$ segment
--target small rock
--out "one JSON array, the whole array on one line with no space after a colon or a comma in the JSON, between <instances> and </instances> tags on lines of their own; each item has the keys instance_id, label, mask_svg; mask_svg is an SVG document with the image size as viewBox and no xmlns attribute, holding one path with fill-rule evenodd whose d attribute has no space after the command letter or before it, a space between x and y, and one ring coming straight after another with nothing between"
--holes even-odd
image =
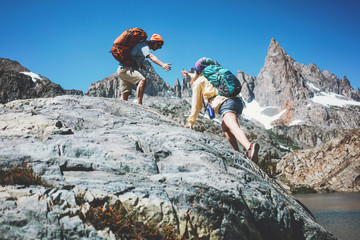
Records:
<instances>
[{"instance_id":1,"label":"small rock","mask_svg":"<svg viewBox=\"0 0 360 240\"><path fill-rule=\"evenodd\" d=\"M62 122L61 121L57 121L55 125L57 128L62 128L63 126Z\"/></svg>"}]
</instances>

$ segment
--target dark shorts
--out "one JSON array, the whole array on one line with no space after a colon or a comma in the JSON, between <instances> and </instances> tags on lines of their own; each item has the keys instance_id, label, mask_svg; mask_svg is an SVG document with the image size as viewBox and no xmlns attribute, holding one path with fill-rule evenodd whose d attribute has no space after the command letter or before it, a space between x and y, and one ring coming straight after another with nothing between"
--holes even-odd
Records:
<instances>
[{"instance_id":1,"label":"dark shorts","mask_svg":"<svg viewBox=\"0 0 360 240\"><path fill-rule=\"evenodd\" d=\"M219 109L219 114L220 112L221 117L223 117L225 113L229 112L233 112L234 113L238 116L240 116L242 112L243 108L242 100L240 98L236 97L237 98L231 98L227 100L222 103Z\"/></svg>"}]
</instances>

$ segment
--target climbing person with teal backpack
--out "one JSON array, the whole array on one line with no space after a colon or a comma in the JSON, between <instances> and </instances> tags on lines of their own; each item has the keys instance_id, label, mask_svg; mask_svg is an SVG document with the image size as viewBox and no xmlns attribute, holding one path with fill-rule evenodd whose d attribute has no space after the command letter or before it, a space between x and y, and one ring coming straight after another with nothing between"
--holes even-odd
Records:
<instances>
[{"instance_id":1,"label":"climbing person with teal backpack","mask_svg":"<svg viewBox=\"0 0 360 240\"><path fill-rule=\"evenodd\" d=\"M241 90L241 85L238 79L228 70L219 65L214 63L212 59L203 57L195 63L195 73L191 73L183 69L181 73L183 77L191 77L190 84L192 88L192 98L191 113L188 118L188 124L184 127L191 128L196 122L196 118L203 106L204 99L206 99L216 114L220 114L222 119L221 128L225 136L230 143L234 150L239 151L237 141L246 149L247 153L246 156L256 163L258 162L258 154L260 147L258 143L250 143L244 131L240 127L237 118L241 115L243 108L242 100L238 96Z\"/></svg>"},{"instance_id":2,"label":"climbing person with teal backpack","mask_svg":"<svg viewBox=\"0 0 360 240\"><path fill-rule=\"evenodd\" d=\"M132 94L132 89L134 85L137 85L136 91L137 93L137 100L139 104L142 104L142 100L146 85L146 79L138 70L144 68L144 62L147 57L154 63L160 66L166 71L171 70L171 64L161 62L150 50L155 51L162 48L164 41L159 34L153 34L149 41L147 40L147 33L143 30L139 28L132 28L125 31L113 42L113 46L110 51L115 59L120 62L117 72L120 78L121 98L122 100L127 101L129 96Z\"/></svg>"}]
</instances>

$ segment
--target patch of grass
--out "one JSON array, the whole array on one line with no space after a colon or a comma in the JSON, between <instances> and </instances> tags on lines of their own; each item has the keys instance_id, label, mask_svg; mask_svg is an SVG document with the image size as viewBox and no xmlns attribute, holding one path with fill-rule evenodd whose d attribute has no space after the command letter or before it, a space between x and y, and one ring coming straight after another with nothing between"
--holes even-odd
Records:
<instances>
[{"instance_id":1,"label":"patch of grass","mask_svg":"<svg viewBox=\"0 0 360 240\"><path fill-rule=\"evenodd\" d=\"M24 167L13 167L9 169L0 169L0 185L4 186L7 185L22 185L27 186L34 185L38 185L46 187L54 187L45 181L39 176L35 174L32 168L26 165L22 166Z\"/></svg>"},{"instance_id":2,"label":"patch of grass","mask_svg":"<svg viewBox=\"0 0 360 240\"><path fill-rule=\"evenodd\" d=\"M269 135L279 144L287 147L293 150L298 150L302 149L289 137L284 135L279 135L274 132L270 130L268 130Z\"/></svg>"}]
</instances>

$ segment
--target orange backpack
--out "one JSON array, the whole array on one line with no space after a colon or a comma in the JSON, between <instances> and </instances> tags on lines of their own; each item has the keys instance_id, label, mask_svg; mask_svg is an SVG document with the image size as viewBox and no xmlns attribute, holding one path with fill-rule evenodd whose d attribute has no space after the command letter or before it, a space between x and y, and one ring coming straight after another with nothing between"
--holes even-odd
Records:
<instances>
[{"instance_id":1,"label":"orange backpack","mask_svg":"<svg viewBox=\"0 0 360 240\"><path fill-rule=\"evenodd\" d=\"M121 63L125 66L129 67L133 66L133 61L131 57L131 52L134 47L137 43L145 41L147 38L147 33L143 30L139 28L132 28L125 31L113 42L113 46L110 51L115 59Z\"/></svg>"}]
</instances>

